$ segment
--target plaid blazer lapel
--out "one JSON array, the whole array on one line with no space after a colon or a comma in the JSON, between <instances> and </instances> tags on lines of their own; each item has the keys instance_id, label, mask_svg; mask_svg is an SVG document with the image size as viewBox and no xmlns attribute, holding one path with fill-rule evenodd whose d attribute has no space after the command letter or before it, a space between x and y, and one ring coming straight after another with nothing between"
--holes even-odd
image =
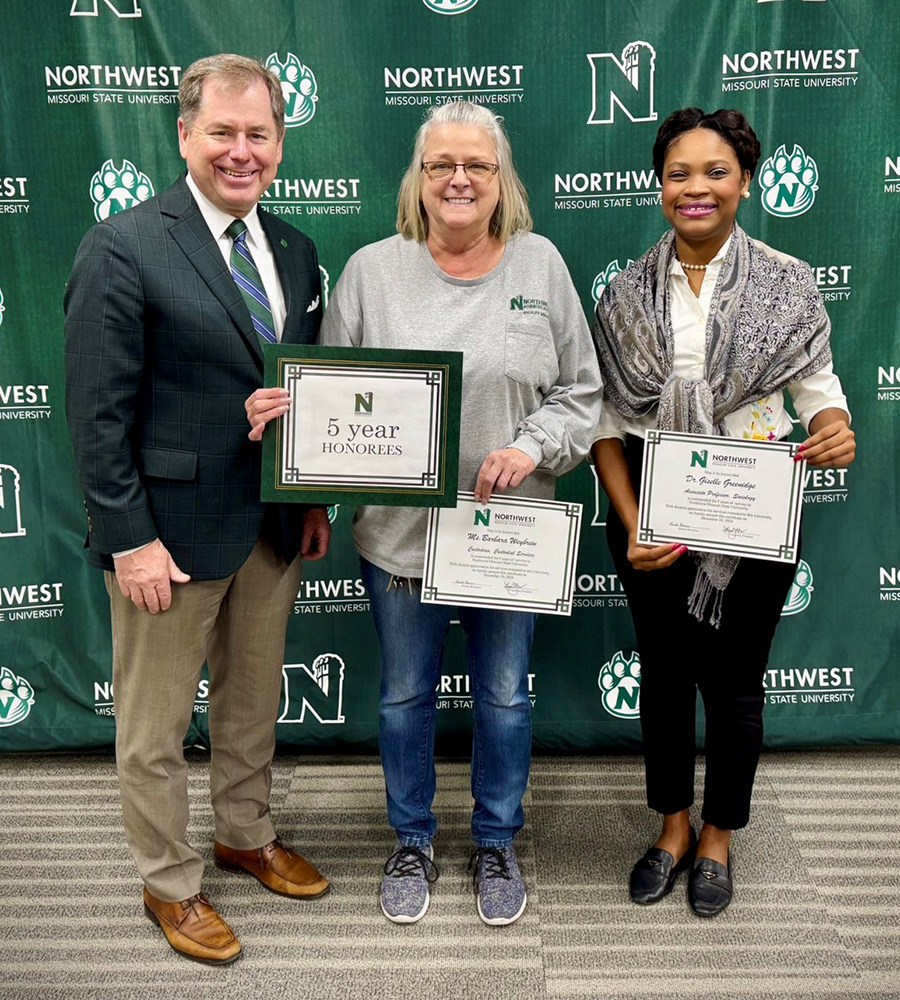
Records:
<instances>
[{"instance_id":1,"label":"plaid blazer lapel","mask_svg":"<svg viewBox=\"0 0 900 1000\"><path fill-rule=\"evenodd\" d=\"M282 339L283 343L314 343L322 311L320 282L318 264L313 244L300 232L276 219L259 204L258 209L259 218L272 251L285 299L286 315ZM310 334L309 323L311 318L316 320L315 327Z\"/></svg>"},{"instance_id":2,"label":"plaid blazer lapel","mask_svg":"<svg viewBox=\"0 0 900 1000\"><path fill-rule=\"evenodd\" d=\"M262 368L263 356L259 339L253 327L248 309L228 269L213 237L196 203L183 180L164 194L172 196L170 205L162 196L160 200L163 214L172 216L174 220L169 228L169 233L206 284L228 313L257 362ZM180 196L187 195L186 200Z\"/></svg>"}]
</instances>

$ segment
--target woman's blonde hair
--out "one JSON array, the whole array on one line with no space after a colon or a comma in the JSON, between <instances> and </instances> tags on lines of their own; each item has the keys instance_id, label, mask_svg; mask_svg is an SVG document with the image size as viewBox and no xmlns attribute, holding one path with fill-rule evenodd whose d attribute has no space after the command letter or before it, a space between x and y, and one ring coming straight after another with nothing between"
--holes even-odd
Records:
<instances>
[{"instance_id":1,"label":"woman's blonde hair","mask_svg":"<svg viewBox=\"0 0 900 1000\"><path fill-rule=\"evenodd\" d=\"M406 238L422 242L428 237L428 218L421 201L424 173L422 167L424 148L431 133L435 128L446 125L456 125L483 128L494 144L499 171L500 198L490 222L490 234L504 242L517 233L532 231L533 224L525 189L514 167L510 144L502 125L502 119L487 108L468 101L455 101L432 107L416 135L411 161L401 182L398 196L397 231Z\"/></svg>"}]
</instances>

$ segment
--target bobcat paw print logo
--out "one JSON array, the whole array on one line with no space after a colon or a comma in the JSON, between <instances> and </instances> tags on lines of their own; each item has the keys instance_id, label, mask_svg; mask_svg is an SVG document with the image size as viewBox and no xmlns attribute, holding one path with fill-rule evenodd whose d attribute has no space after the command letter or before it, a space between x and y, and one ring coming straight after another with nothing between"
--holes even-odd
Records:
<instances>
[{"instance_id":1,"label":"bobcat paw print logo","mask_svg":"<svg viewBox=\"0 0 900 1000\"><path fill-rule=\"evenodd\" d=\"M446 15L452 15L466 12L472 8L477 4L478 0L423 0L426 7L435 12Z\"/></svg>"},{"instance_id":2,"label":"bobcat paw print logo","mask_svg":"<svg viewBox=\"0 0 900 1000\"><path fill-rule=\"evenodd\" d=\"M623 266L618 259L609 262L604 270L596 275L593 283L592 292L593 301L597 304L606 286L618 275L634 262L630 257Z\"/></svg>"},{"instance_id":3,"label":"bobcat paw print logo","mask_svg":"<svg viewBox=\"0 0 900 1000\"><path fill-rule=\"evenodd\" d=\"M795 144L791 153L787 152L785 145L779 146L775 153L764 162L758 176L762 193L762 204L766 211L775 216L784 217L794 217L805 213L812 207L818 187L819 173L815 160L805 152L801 146Z\"/></svg>"},{"instance_id":4,"label":"bobcat paw print logo","mask_svg":"<svg viewBox=\"0 0 900 1000\"><path fill-rule=\"evenodd\" d=\"M94 216L98 222L104 221L112 215L130 208L154 196L154 190L150 179L129 160L124 160L118 169L109 158L92 177L90 185L90 193L94 206Z\"/></svg>"},{"instance_id":5,"label":"bobcat paw print logo","mask_svg":"<svg viewBox=\"0 0 900 1000\"><path fill-rule=\"evenodd\" d=\"M336 520L338 515L338 511L340 504L335 504L327 507L327 515L329 523L333 524Z\"/></svg>"},{"instance_id":6,"label":"bobcat paw print logo","mask_svg":"<svg viewBox=\"0 0 900 1000\"><path fill-rule=\"evenodd\" d=\"M641 670L639 655L635 652L618 651L601 669L598 676L598 685L602 693L602 704L607 712L617 718L626 719L639 719L640 684Z\"/></svg>"},{"instance_id":7,"label":"bobcat paw print logo","mask_svg":"<svg viewBox=\"0 0 900 1000\"><path fill-rule=\"evenodd\" d=\"M316 79L310 68L301 63L296 55L289 52L283 62L277 53L273 53L265 60L265 66L279 78L285 102L285 127L298 127L307 124L314 116L318 100Z\"/></svg>"},{"instance_id":8,"label":"bobcat paw print logo","mask_svg":"<svg viewBox=\"0 0 900 1000\"><path fill-rule=\"evenodd\" d=\"M805 560L800 560L797 566L793 583L790 588L781 612L781 616L795 615L803 611L809 606L814 589L812 569Z\"/></svg>"},{"instance_id":9,"label":"bobcat paw print logo","mask_svg":"<svg viewBox=\"0 0 900 1000\"><path fill-rule=\"evenodd\" d=\"M6 666L0 670L0 727L8 727L19 723L27 717L34 702L34 690L24 677L18 676Z\"/></svg>"}]
</instances>

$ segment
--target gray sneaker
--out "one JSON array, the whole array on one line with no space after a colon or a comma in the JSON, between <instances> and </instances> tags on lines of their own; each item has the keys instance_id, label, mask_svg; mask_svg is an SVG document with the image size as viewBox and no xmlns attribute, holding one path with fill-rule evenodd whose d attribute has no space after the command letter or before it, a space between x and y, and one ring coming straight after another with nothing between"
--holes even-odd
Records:
<instances>
[{"instance_id":1,"label":"gray sneaker","mask_svg":"<svg viewBox=\"0 0 900 1000\"><path fill-rule=\"evenodd\" d=\"M473 871L473 882L476 895L478 914L485 923L497 926L511 924L521 916L525 909L527 897L525 883L519 870L514 849L511 845L507 848L479 848L474 851L469 861L469 869Z\"/></svg>"},{"instance_id":2,"label":"gray sneaker","mask_svg":"<svg viewBox=\"0 0 900 1000\"><path fill-rule=\"evenodd\" d=\"M397 923L413 923L424 917L429 905L429 885L438 879L439 872L433 861L433 850L431 844L423 848L398 844L395 850L384 865L384 873L381 884L381 908L386 918Z\"/></svg>"}]
</instances>

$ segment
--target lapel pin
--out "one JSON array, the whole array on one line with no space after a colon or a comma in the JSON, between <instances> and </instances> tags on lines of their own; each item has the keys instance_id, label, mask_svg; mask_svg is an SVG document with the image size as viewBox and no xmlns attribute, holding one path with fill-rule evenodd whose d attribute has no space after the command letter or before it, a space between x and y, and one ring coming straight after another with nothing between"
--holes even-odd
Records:
<instances>
[{"instance_id":1,"label":"lapel pin","mask_svg":"<svg viewBox=\"0 0 900 1000\"><path fill-rule=\"evenodd\" d=\"M280 241L282 247L287 248L288 246L286 239L282 238Z\"/></svg>"}]
</instances>

